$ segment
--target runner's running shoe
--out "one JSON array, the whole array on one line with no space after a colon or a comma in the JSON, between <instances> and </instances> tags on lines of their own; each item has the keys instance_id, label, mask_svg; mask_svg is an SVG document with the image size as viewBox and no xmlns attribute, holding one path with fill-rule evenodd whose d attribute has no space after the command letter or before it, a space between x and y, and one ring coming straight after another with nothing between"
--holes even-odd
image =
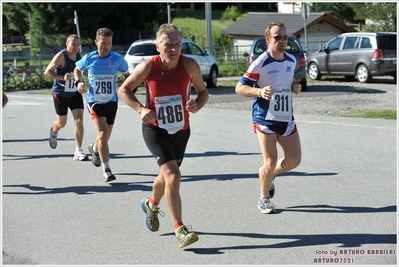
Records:
<instances>
[{"instance_id":1,"label":"runner's running shoe","mask_svg":"<svg viewBox=\"0 0 399 267\"><path fill-rule=\"evenodd\" d=\"M276 213L275 212L275 205L270 201L270 197L265 197L267 198L260 198L258 204L258 208L262 214Z\"/></svg>"},{"instance_id":2,"label":"runner's running shoe","mask_svg":"<svg viewBox=\"0 0 399 267\"><path fill-rule=\"evenodd\" d=\"M164 214L160 209L159 207L151 209L149 206L149 198L145 199L144 198L141 202L141 207L144 212L146 215L145 221L147 226L149 230L154 232L159 230L159 225L158 214L160 214L163 218Z\"/></svg>"},{"instance_id":3,"label":"runner's running shoe","mask_svg":"<svg viewBox=\"0 0 399 267\"><path fill-rule=\"evenodd\" d=\"M90 144L88 147L89 150L92 156L92 164L93 162L94 166L99 167L101 166L101 161L99 155L99 153L98 152L94 152L94 148L93 150L94 144Z\"/></svg>"},{"instance_id":4,"label":"runner's running shoe","mask_svg":"<svg viewBox=\"0 0 399 267\"><path fill-rule=\"evenodd\" d=\"M178 241L178 247L181 248L185 247L199 240L199 238L197 234L193 232L189 232L189 231L185 225L183 225L181 226L175 230L176 238Z\"/></svg>"},{"instance_id":5,"label":"runner's running shoe","mask_svg":"<svg viewBox=\"0 0 399 267\"><path fill-rule=\"evenodd\" d=\"M115 180L116 178L112 173L110 169L108 168L104 170L103 175L103 176L105 180L105 182L109 182Z\"/></svg>"},{"instance_id":6,"label":"runner's running shoe","mask_svg":"<svg viewBox=\"0 0 399 267\"><path fill-rule=\"evenodd\" d=\"M76 150L74 156L73 160L78 161L86 161L90 159L88 157L85 153L84 155L83 149L79 149L77 152Z\"/></svg>"},{"instance_id":7,"label":"runner's running shoe","mask_svg":"<svg viewBox=\"0 0 399 267\"><path fill-rule=\"evenodd\" d=\"M49 144L52 149L55 149L57 146L57 136L54 136L53 131L53 127L51 127L50 130Z\"/></svg>"},{"instance_id":8,"label":"runner's running shoe","mask_svg":"<svg viewBox=\"0 0 399 267\"><path fill-rule=\"evenodd\" d=\"M275 193L274 178L273 180L270 187L269 192L269 197L272 198L273 198Z\"/></svg>"}]
</instances>

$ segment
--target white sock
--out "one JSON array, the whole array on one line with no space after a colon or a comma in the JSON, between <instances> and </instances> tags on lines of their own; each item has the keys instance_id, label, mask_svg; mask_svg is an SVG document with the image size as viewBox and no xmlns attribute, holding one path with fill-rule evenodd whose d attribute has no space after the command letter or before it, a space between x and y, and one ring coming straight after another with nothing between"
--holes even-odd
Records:
<instances>
[{"instance_id":1,"label":"white sock","mask_svg":"<svg viewBox=\"0 0 399 267\"><path fill-rule=\"evenodd\" d=\"M148 204L151 209L156 208L158 208L158 206L156 206L149 201Z\"/></svg>"},{"instance_id":2,"label":"white sock","mask_svg":"<svg viewBox=\"0 0 399 267\"><path fill-rule=\"evenodd\" d=\"M103 170L107 169L111 169L110 168L109 162L104 162L102 163L103 169Z\"/></svg>"}]
</instances>

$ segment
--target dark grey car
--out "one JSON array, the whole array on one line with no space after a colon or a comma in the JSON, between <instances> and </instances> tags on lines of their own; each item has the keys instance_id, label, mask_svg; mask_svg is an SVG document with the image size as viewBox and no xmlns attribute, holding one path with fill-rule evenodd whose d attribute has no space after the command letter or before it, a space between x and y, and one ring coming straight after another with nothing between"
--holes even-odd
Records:
<instances>
[{"instance_id":1,"label":"dark grey car","mask_svg":"<svg viewBox=\"0 0 399 267\"><path fill-rule=\"evenodd\" d=\"M298 39L293 36L289 36L287 43L286 52L295 56L297 62L296 63L295 73L294 77L297 79L301 79L302 91L307 91L306 68L306 59L304 51ZM254 40L249 53L244 53L243 56L248 58L248 66L261 54L267 50L267 45L266 41L264 37L259 37Z\"/></svg>"},{"instance_id":2,"label":"dark grey car","mask_svg":"<svg viewBox=\"0 0 399 267\"><path fill-rule=\"evenodd\" d=\"M349 79L356 78L359 82L366 83L371 81L373 76L377 76L392 75L396 81L397 66L397 34L392 32L384 33L353 32L341 34L332 39L328 42L318 51L308 56L307 62L307 66L309 78L316 80L321 79L322 75L340 76L344 76Z\"/></svg>"}]
</instances>

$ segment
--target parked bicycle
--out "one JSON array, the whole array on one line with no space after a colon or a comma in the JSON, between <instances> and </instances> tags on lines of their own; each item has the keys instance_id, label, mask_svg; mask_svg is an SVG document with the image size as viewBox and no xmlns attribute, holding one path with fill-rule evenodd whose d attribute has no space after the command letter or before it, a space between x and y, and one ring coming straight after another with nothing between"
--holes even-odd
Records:
<instances>
[{"instance_id":1,"label":"parked bicycle","mask_svg":"<svg viewBox=\"0 0 399 267\"><path fill-rule=\"evenodd\" d=\"M10 63L9 68L6 73L3 74L3 78L2 85L3 90L7 92L18 90L39 89L41 85L41 76L34 71L29 71L25 68L29 66L29 62L25 62L25 67L13 67Z\"/></svg>"}]
</instances>

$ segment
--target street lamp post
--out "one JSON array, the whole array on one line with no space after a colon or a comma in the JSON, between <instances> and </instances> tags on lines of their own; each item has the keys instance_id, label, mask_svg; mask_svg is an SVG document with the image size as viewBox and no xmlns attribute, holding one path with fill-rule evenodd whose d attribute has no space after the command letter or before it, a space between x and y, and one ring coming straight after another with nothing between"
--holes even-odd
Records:
<instances>
[{"instance_id":1,"label":"street lamp post","mask_svg":"<svg viewBox=\"0 0 399 267\"><path fill-rule=\"evenodd\" d=\"M80 32L79 28L78 15L76 9L74 12L75 19L74 17L74 22L76 25L77 30L77 34L80 40L81 40ZM82 52L82 45L80 41L80 52Z\"/></svg>"},{"instance_id":2,"label":"street lamp post","mask_svg":"<svg viewBox=\"0 0 399 267\"><path fill-rule=\"evenodd\" d=\"M212 46L212 9L211 4L210 2L206 2L205 4L205 8L206 26L206 31L207 39L206 37L207 42L207 46L210 54L212 54L213 47Z\"/></svg>"},{"instance_id":3,"label":"street lamp post","mask_svg":"<svg viewBox=\"0 0 399 267\"><path fill-rule=\"evenodd\" d=\"M310 15L310 8L309 4L305 3L302 3L301 14L304 19L304 27L305 43L305 47L306 53L308 52L307 35L307 29L306 20Z\"/></svg>"},{"instance_id":4,"label":"street lamp post","mask_svg":"<svg viewBox=\"0 0 399 267\"><path fill-rule=\"evenodd\" d=\"M167 10L168 20L168 24L171 24L171 5L175 3L171 2L167 2Z\"/></svg>"}]
</instances>

